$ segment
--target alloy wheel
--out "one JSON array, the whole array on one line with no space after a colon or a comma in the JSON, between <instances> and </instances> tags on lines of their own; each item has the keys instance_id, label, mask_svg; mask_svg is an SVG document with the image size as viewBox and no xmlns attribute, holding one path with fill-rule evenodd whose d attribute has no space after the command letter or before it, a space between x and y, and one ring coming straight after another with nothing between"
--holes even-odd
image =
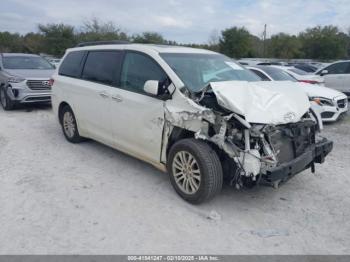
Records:
<instances>
[{"instance_id":1,"label":"alloy wheel","mask_svg":"<svg viewBox=\"0 0 350 262\"><path fill-rule=\"evenodd\" d=\"M70 138L72 138L74 135L76 130L75 121L73 116L71 112L68 111L64 113L63 120L63 125L65 134Z\"/></svg>"},{"instance_id":2,"label":"alloy wheel","mask_svg":"<svg viewBox=\"0 0 350 262\"><path fill-rule=\"evenodd\" d=\"M199 166L195 158L192 154L187 151L178 151L174 157L172 164L172 173L174 177L176 183L181 190L182 191L187 194L195 194L200 187L201 179L201 174Z\"/></svg>"}]
</instances>

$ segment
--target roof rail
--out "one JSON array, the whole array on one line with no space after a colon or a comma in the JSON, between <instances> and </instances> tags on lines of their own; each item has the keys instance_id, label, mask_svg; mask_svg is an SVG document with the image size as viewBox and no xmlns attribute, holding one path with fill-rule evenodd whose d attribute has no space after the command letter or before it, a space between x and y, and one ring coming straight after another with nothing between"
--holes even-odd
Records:
<instances>
[{"instance_id":1,"label":"roof rail","mask_svg":"<svg viewBox=\"0 0 350 262\"><path fill-rule=\"evenodd\" d=\"M77 47L91 46L98 45L111 45L126 44L130 44L130 42L129 41L121 40L113 40L111 41L96 41L88 42L84 42L77 44L76 48Z\"/></svg>"}]
</instances>

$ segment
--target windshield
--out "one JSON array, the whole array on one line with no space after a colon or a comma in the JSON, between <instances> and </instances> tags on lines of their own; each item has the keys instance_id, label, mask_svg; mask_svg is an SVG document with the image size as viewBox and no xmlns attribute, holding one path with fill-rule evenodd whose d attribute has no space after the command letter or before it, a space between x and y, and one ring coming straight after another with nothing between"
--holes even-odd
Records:
<instances>
[{"instance_id":1,"label":"windshield","mask_svg":"<svg viewBox=\"0 0 350 262\"><path fill-rule=\"evenodd\" d=\"M259 68L268 74L274 81L290 81L297 82L297 80L293 77L284 71L278 68L268 67L262 67L264 68Z\"/></svg>"},{"instance_id":2,"label":"windshield","mask_svg":"<svg viewBox=\"0 0 350 262\"><path fill-rule=\"evenodd\" d=\"M46 60L41 57L37 56L4 56L3 59L3 65L5 69L54 69L54 67Z\"/></svg>"},{"instance_id":3,"label":"windshield","mask_svg":"<svg viewBox=\"0 0 350 262\"><path fill-rule=\"evenodd\" d=\"M188 89L194 92L197 92L201 90L211 82L216 82L237 80L242 81L260 81L259 77L224 55L216 54L178 53L160 53L161 57L166 61L184 83Z\"/></svg>"},{"instance_id":4,"label":"windshield","mask_svg":"<svg viewBox=\"0 0 350 262\"><path fill-rule=\"evenodd\" d=\"M297 68L289 68L291 69L287 69L294 73L298 74L299 75L307 75L308 73L304 71Z\"/></svg>"}]
</instances>

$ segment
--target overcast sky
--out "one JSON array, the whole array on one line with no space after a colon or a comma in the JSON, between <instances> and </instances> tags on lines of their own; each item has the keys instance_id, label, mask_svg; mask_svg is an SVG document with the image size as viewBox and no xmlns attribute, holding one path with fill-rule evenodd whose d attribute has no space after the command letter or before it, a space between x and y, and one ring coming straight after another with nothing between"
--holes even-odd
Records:
<instances>
[{"instance_id":1,"label":"overcast sky","mask_svg":"<svg viewBox=\"0 0 350 262\"><path fill-rule=\"evenodd\" d=\"M232 26L244 26L254 34L261 37L264 24L268 24L268 35L283 32L295 34L308 27L331 24L339 26L341 30L346 31L350 26L350 0L186 0L96 0L92 1L84 0L1 0L0 23L0 31L6 31L24 33L31 31L36 31L38 23L65 23L73 25L79 28L84 20L95 17L105 21L111 21L130 34L146 31L155 31L160 33L167 39L185 43L191 42L200 43L206 43L213 31L219 31Z\"/></svg>"}]
</instances>

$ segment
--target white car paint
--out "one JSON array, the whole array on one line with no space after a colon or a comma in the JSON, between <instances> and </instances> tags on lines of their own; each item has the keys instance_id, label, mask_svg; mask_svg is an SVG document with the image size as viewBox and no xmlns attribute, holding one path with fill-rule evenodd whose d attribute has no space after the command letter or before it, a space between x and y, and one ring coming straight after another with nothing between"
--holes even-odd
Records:
<instances>
[{"instance_id":1,"label":"white car paint","mask_svg":"<svg viewBox=\"0 0 350 262\"><path fill-rule=\"evenodd\" d=\"M308 74L302 75L294 72L292 71L296 69L295 67L283 66L276 66L272 65L272 67L275 67L283 70L292 76L299 81L309 81L313 82L314 81L318 83L316 84L323 85L324 85L324 80L321 76L313 74Z\"/></svg>"},{"instance_id":2,"label":"white car paint","mask_svg":"<svg viewBox=\"0 0 350 262\"><path fill-rule=\"evenodd\" d=\"M337 90L346 93L349 97L350 95L350 60L346 60L348 61L338 61L320 69L316 72L315 71L315 75L320 75L324 78L325 84L328 87L333 88Z\"/></svg>"},{"instance_id":3,"label":"white car paint","mask_svg":"<svg viewBox=\"0 0 350 262\"><path fill-rule=\"evenodd\" d=\"M129 92L121 89L82 80L58 75L58 69L53 77L54 81L52 100L53 110L58 114L59 105L63 101L69 104L75 112L80 134L85 137L89 137L146 161L164 170L164 166L161 162L165 161L165 156L160 157L161 131L165 124L164 113L188 129L198 133L201 129L201 119L213 119L212 113L207 108L200 106L189 99L179 90L185 85L165 61L158 54L162 52L171 53L180 53L217 54L213 51L181 47L134 44L128 45L105 45L82 47L68 49L65 56L71 51L111 49L122 50L126 49L145 53L154 59L171 79L174 86L173 98L165 102L155 98ZM215 92L220 93L221 100L230 103L229 109L236 113L250 116L249 120L259 123L272 124L294 122L299 121L301 116L307 112L310 106L307 102L307 96L293 91L289 82L285 86L263 83L248 84L245 82L227 83L220 90L221 83L211 83ZM240 102L234 95L230 94L228 84L237 89L237 95L245 98L249 105L255 105L250 101L265 101L260 105L266 107L265 113L274 112L272 117L260 115L256 118L251 113L258 112L262 108L242 107ZM194 118L180 115L184 111L194 115L202 115ZM264 91L259 91L260 85L265 85ZM245 92L248 85L251 92ZM274 91L268 90L269 84ZM122 100L122 103L118 103L118 98ZM280 103L287 102L287 106ZM291 118L286 116L290 112ZM134 138L138 136L137 143ZM115 115L114 112L121 112Z\"/></svg>"},{"instance_id":4,"label":"white car paint","mask_svg":"<svg viewBox=\"0 0 350 262\"><path fill-rule=\"evenodd\" d=\"M312 166L314 162L319 163L322 156L328 154L332 147L332 142L328 141L315 142L310 140L310 135L315 136L316 122L310 111L310 104L304 92L295 90L293 83L259 82L255 75L228 58L211 51L181 47L134 44L119 44L117 45L98 45L68 49L61 65L68 54L73 51L114 50L122 50L127 54L138 52L151 58L165 73L171 83L166 88L170 95L165 99L154 95L154 79L147 79L143 86L143 91L150 90L148 93L132 90L119 86L96 83L98 78L87 80L83 77L84 68L80 68L84 60L77 66L81 73L77 78L67 76L56 71L53 77L54 82L53 87L52 104L55 115L60 115L61 105L68 104L73 111L80 136L91 138L149 163L164 171L166 170L169 148L173 130L186 131L180 135L189 135L193 139L199 139L214 144L243 170L239 175L256 182L258 176L267 176L278 173L278 177L271 181L276 187L283 177L288 178L296 164L293 160L303 161L293 172L298 173ZM199 89L191 89L185 85L186 79L167 63L162 54L180 54L180 57L190 57L195 54L215 55L223 60L221 66L226 66L229 72L219 72L216 77L224 73L235 75L246 74L248 80L258 82L210 80L203 86L198 84ZM307 144L302 155L296 157L297 151L287 152L293 154L292 159L279 160L280 150L274 151L272 142L265 139L268 132L283 134L283 130L296 131L303 131L304 144ZM217 103L204 103L204 95L211 95ZM235 180L236 186L241 187L241 181ZM133 72L132 78L142 78ZM218 110L214 109L217 104L223 105ZM174 137L175 142L184 137ZM91 54L84 54L85 59ZM72 115L69 110L64 113ZM294 134L291 139L297 139ZM319 149L316 153L316 145ZM289 165L290 169L284 167Z\"/></svg>"},{"instance_id":5,"label":"white car paint","mask_svg":"<svg viewBox=\"0 0 350 262\"><path fill-rule=\"evenodd\" d=\"M307 94L311 101L312 107L315 111L317 111L321 114L323 122L332 122L337 120L340 115L348 111L348 103L346 95L336 90L319 85L310 84L301 82L290 82L295 88L297 87L304 91ZM279 83L283 82L284 83L289 81L276 81L261 67L246 67L249 69L258 71L271 81L277 82ZM330 104L323 104L320 108L315 106L315 104L312 100L315 98L319 98L329 100ZM344 102L344 106L342 107L338 105ZM275 66L274 66L274 68L280 68Z\"/></svg>"},{"instance_id":6,"label":"white car paint","mask_svg":"<svg viewBox=\"0 0 350 262\"><path fill-rule=\"evenodd\" d=\"M290 82L284 83L282 87L279 82L255 82L233 81L227 82L215 82L210 84L217 97L219 104L225 108L231 110L236 113L244 116L246 121L253 123L273 124L275 125L293 122L297 122L305 113L309 109L310 105L308 98L302 90L295 89L294 83Z\"/></svg>"}]
</instances>

